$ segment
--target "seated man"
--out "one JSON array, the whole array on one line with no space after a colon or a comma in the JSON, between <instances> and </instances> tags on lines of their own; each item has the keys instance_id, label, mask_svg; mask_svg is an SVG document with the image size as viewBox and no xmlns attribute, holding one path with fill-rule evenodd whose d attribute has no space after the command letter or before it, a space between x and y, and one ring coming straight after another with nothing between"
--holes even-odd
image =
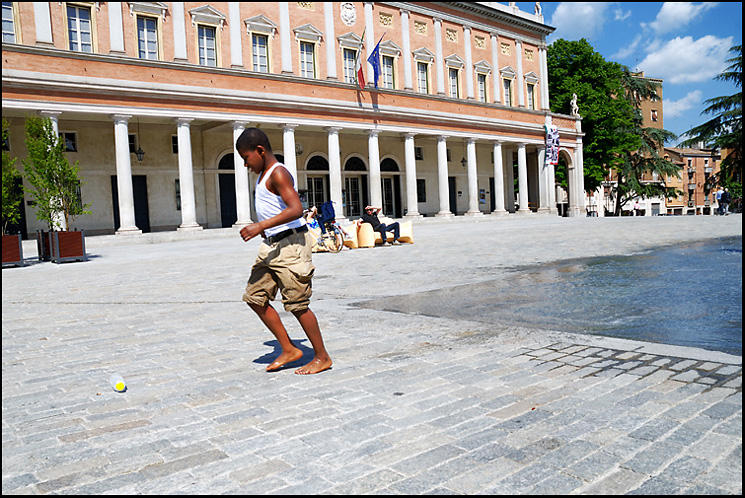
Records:
<instances>
[{"instance_id":1,"label":"seated man","mask_svg":"<svg viewBox=\"0 0 745 498\"><path fill-rule=\"evenodd\" d=\"M380 207L367 206L361 216L362 223L370 223L374 231L378 231L381 235L384 245L388 245L387 238L387 231L392 231L394 236L393 240L393 244L397 245L401 244L398 240L400 233L399 223L395 222L388 225L380 222L377 215L381 211Z\"/></svg>"}]
</instances>

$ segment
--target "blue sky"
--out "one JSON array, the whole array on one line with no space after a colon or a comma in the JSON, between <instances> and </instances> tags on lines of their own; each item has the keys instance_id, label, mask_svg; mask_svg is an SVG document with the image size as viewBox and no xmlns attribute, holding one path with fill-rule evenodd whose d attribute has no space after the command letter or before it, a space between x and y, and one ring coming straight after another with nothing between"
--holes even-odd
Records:
<instances>
[{"instance_id":1,"label":"blue sky","mask_svg":"<svg viewBox=\"0 0 745 498\"><path fill-rule=\"evenodd\" d=\"M734 94L740 91L734 84L717 82L712 79L729 65L725 61L733 56L728 48L742 44L742 2L702 2L696 3L674 2L540 2L545 23L557 29L548 38L548 44L557 39L577 40L584 38L607 60L620 63L634 70L643 70L646 76L663 79L663 110L664 128L679 135L709 119L709 115L700 114L707 107L706 100L715 97ZM535 2L516 2L519 9L533 13Z\"/></svg>"}]
</instances>

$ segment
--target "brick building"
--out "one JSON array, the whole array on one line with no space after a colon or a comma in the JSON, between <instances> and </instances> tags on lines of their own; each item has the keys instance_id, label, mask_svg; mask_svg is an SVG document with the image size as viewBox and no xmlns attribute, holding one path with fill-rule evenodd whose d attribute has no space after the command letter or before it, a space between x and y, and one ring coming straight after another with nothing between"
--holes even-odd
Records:
<instances>
[{"instance_id":1,"label":"brick building","mask_svg":"<svg viewBox=\"0 0 745 498\"><path fill-rule=\"evenodd\" d=\"M239 226L251 222L253 182L234 150L234 140L246 126L259 126L267 133L277 154L297 177L299 192L309 206L333 199L340 215L355 218L365 204L380 205L390 217L557 213L552 165L544 162L545 125L558 126L562 153L571 167L570 215L584 214L580 121L576 118L549 112L545 38L553 31L538 12L523 12L514 6L492 2L411 3L394 2L3 2L3 117L10 121L9 151L20 160L25 156L24 116L49 116L67 145L69 161L80 163L83 200L93 212L76 218L75 226L95 234ZM375 88L373 66L366 61L380 40L381 75ZM24 230L46 228L35 219L33 205L25 201ZM355 61L360 56L366 84L362 89L356 80Z\"/></svg>"}]
</instances>

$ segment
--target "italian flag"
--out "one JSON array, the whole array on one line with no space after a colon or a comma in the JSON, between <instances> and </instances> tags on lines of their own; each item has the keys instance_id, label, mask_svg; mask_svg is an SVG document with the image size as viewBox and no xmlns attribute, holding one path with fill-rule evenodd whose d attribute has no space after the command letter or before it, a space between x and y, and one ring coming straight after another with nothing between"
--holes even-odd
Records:
<instances>
[{"instance_id":1,"label":"italian flag","mask_svg":"<svg viewBox=\"0 0 745 498\"><path fill-rule=\"evenodd\" d=\"M362 58L358 52L355 64L355 69L357 81L361 90L364 90L365 86L364 72L363 71L361 62Z\"/></svg>"},{"instance_id":2,"label":"italian flag","mask_svg":"<svg viewBox=\"0 0 745 498\"><path fill-rule=\"evenodd\" d=\"M364 72L362 66L362 56L361 58L362 50L362 44L357 52L354 70L355 70L356 78L359 86L361 90L364 90L366 83L364 77ZM365 32L363 29L362 40L364 40Z\"/></svg>"}]
</instances>

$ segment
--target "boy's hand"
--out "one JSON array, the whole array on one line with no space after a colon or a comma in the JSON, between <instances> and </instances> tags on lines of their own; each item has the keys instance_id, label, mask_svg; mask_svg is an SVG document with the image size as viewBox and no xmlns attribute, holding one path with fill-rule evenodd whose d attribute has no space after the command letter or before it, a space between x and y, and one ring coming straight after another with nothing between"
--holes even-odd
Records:
<instances>
[{"instance_id":1,"label":"boy's hand","mask_svg":"<svg viewBox=\"0 0 745 498\"><path fill-rule=\"evenodd\" d=\"M262 234L263 232L258 223L254 223L241 228L240 233L244 241L248 241L258 235Z\"/></svg>"}]
</instances>

